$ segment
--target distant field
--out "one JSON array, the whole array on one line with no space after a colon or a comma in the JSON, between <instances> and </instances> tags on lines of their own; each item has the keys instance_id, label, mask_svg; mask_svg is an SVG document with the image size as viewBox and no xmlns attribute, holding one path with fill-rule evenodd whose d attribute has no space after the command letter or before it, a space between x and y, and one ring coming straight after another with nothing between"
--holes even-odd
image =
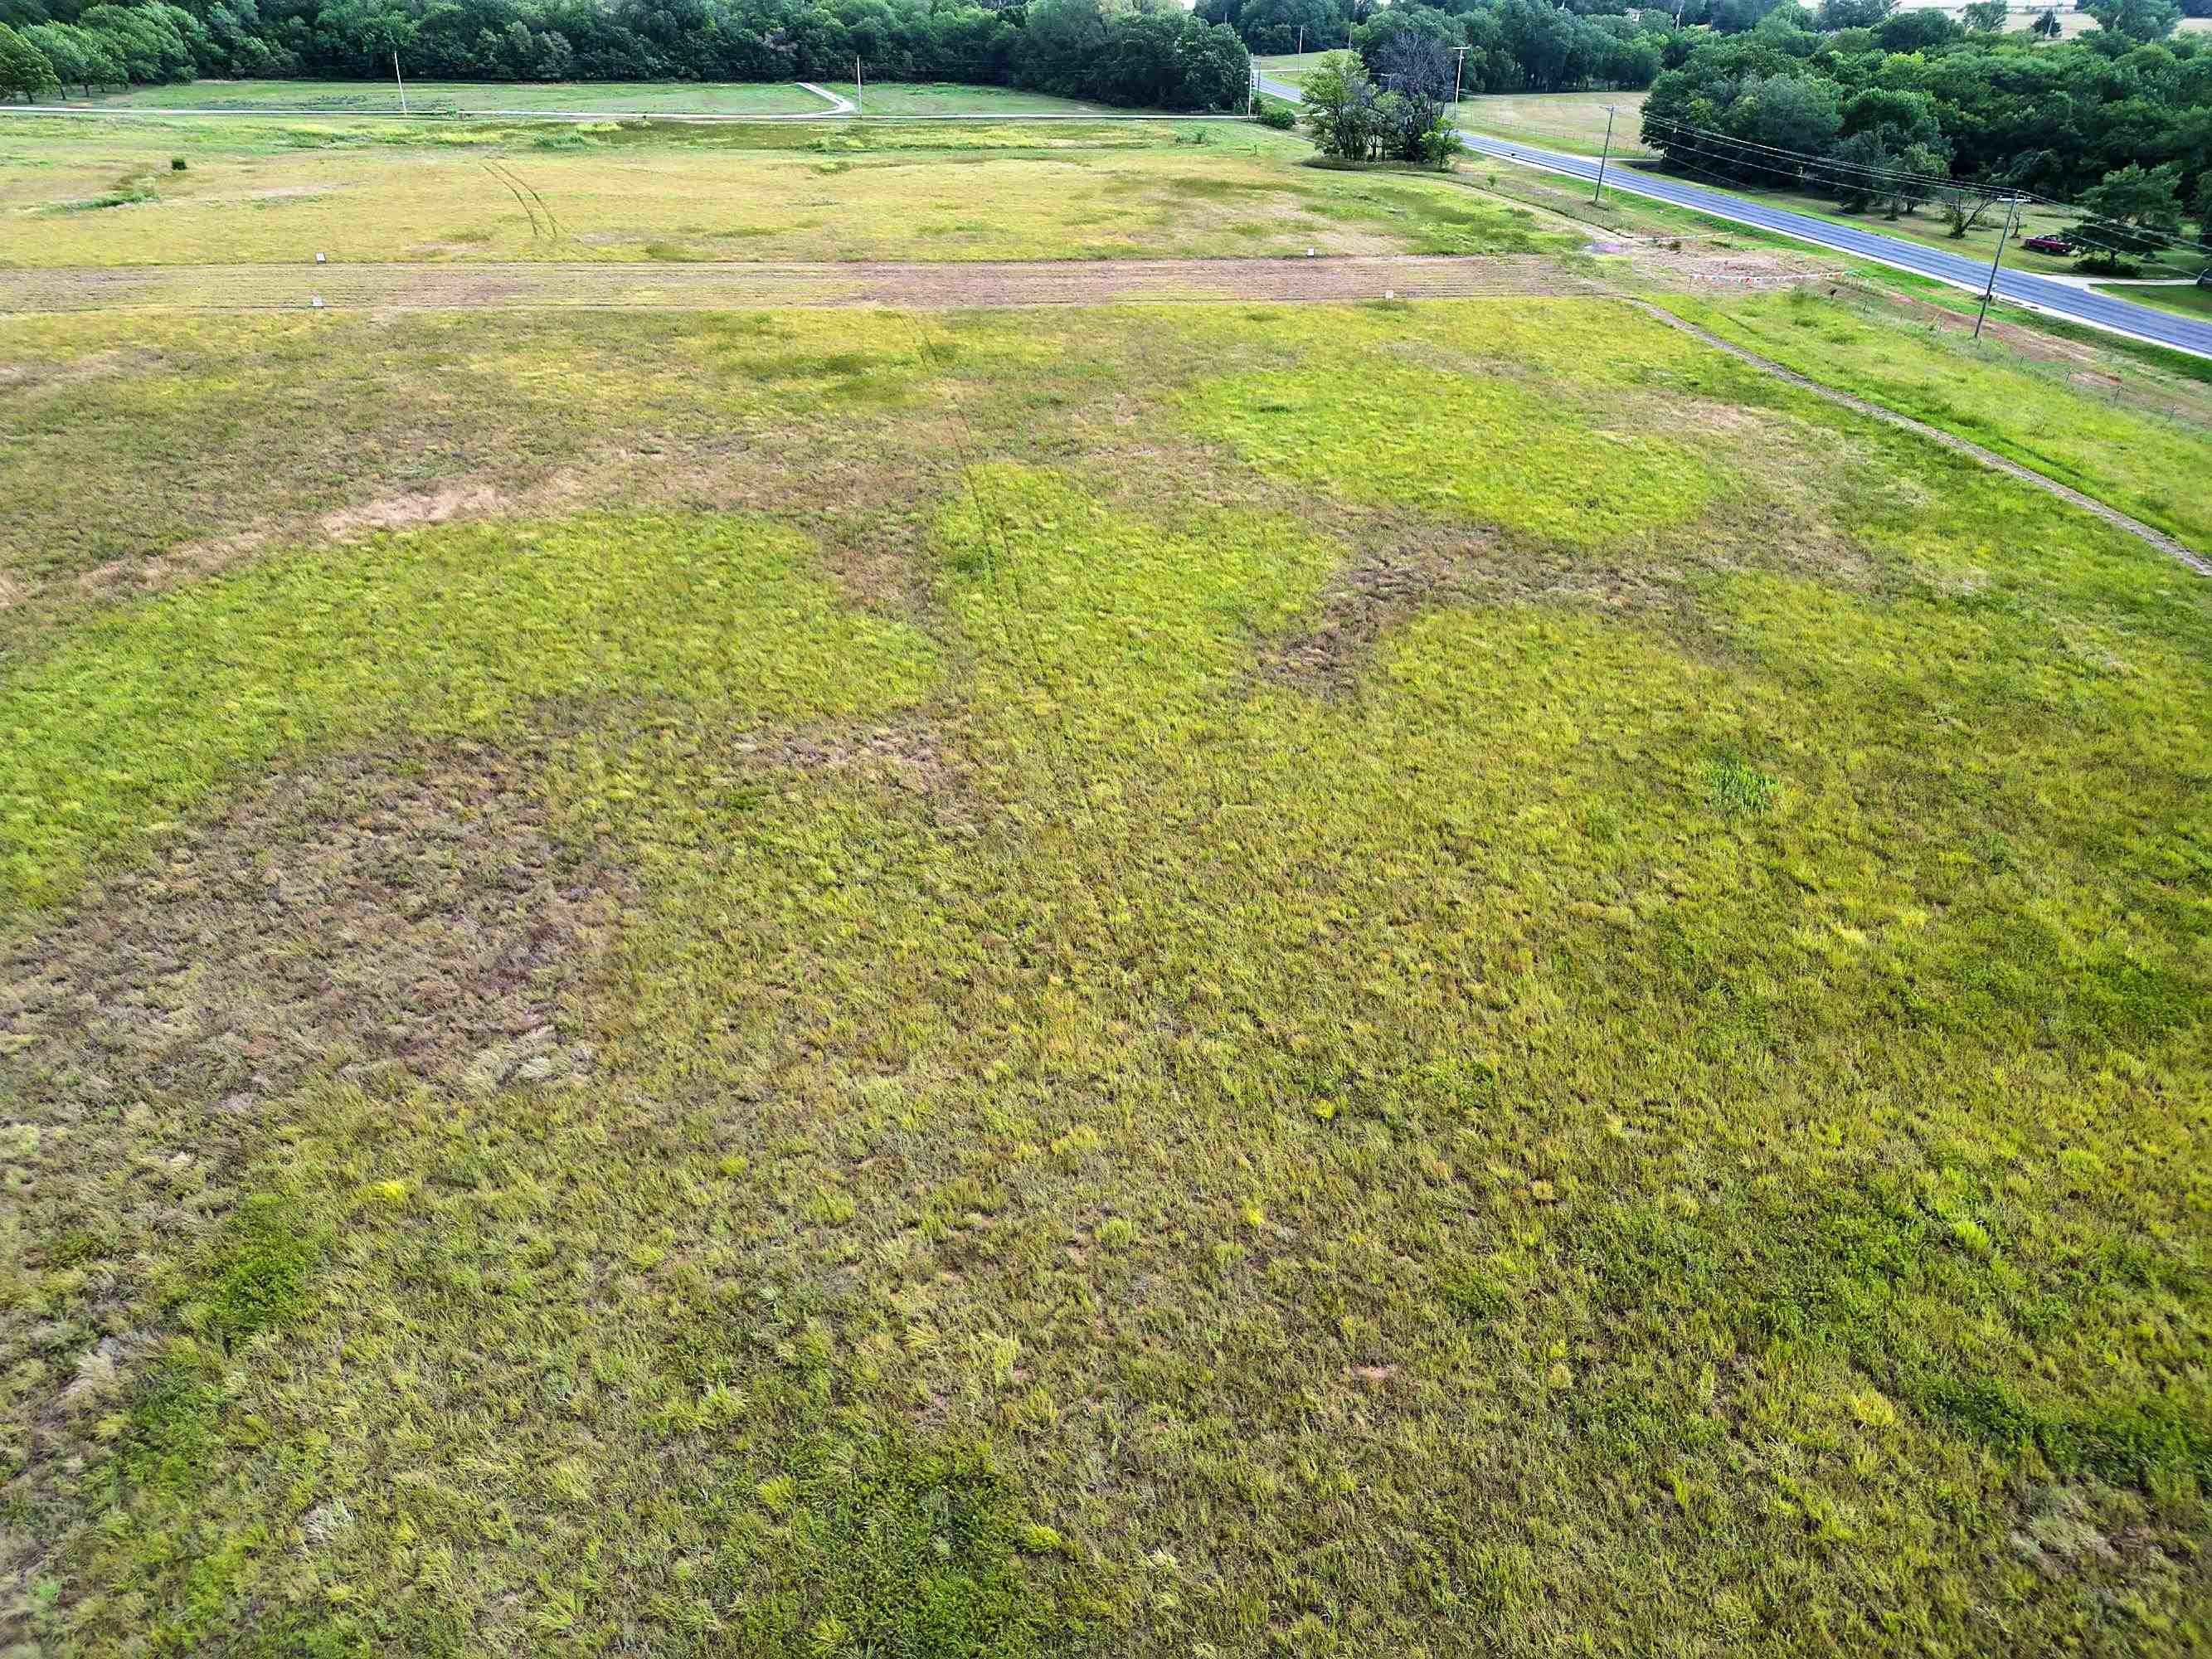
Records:
<instances>
[{"instance_id":1,"label":"distant field","mask_svg":"<svg viewBox=\"0 0 2212 1659\"><path fill-rule=\"evenodd\" d=\"M1600 154L1606 135L1608 105L1615 110L1612 131L1612 152L1617 155L1649 155L1639 138L1641 111L1648 94L1638 92L1507 94L1469 96L1462 100L1458 125L1488 135L1575 153Z\"/></svg>"},{"instance_id":2,"label":"distant field","mask_svg":"<svg viewBox=\"0 0 2212 1659\"><path fill-rule=\"evenodd\" d=\"M747 115L827 114L834 106L797 83L622 82L455 82L410 81L407 92L410 112L420 115L453 111ZM331 114L398 114L399 94L390 81L200 81L185 85L137 88L78 102L88 107L247 110ZM889 82L866 83L857 96L866 115L1104 114L1120 116L1145 113L1009 88ZM850 79L817 83L851 101L857 95Z\"/></svg>"},{"instance_id":3,"label":"distant field","mask_svg":"<svg viewBox=\"0 0 2212 1659\"><path fill-rule=\"evenodd\" d=\"M1260 56L1254 58L1255 65L1263 76L1298 86L1328 53L1320 50L1304 53Z\"/></svg>"},{"instance_id":4,"label":"distant field","mask_svg":"<svg viewBox=\"0 0 2212 1659\"><path fill-rule=\"evenodd\" d=\"M1009 123L674 126L400 124L159 120L102 123L25 117L0 129L0 262L70 264L392 259L1044 258L1327 252L1548 252L1573 243L1528 213L1429 177L1310 169L1304 139L1242 125Z\"/></svg>"},{"instance_id":5,"label":"distant field","mask_svg":"<svg viewBox=\"0 0 2212 1659\"><path fill-rule=\"evenodd\" d=\"M1063 99L1015 88L927 82L917 83L887 82L866 84L859 96L863 112L870 116L891 115L922 116L935 115L1094 113L1122 116L1148 112ZM823 83L850 100L856 95L851 84Z\"/></svg>"},{"instance_id":6,"label":"distant field","mask_svg":"<svg viewBox=\"0 0 2212 1659\"><path fill-rule=\"evenodd\" d=\"M831 106L794 83L453 82L410 82L406 99L414 114L434 113L442 110L790 114L826 112ZM95 107L264 109L323 113L399 113L399 94L391 80L356 82L204 80L185 85L137 88L90 100Z\"/></svg>"}]
</instances>

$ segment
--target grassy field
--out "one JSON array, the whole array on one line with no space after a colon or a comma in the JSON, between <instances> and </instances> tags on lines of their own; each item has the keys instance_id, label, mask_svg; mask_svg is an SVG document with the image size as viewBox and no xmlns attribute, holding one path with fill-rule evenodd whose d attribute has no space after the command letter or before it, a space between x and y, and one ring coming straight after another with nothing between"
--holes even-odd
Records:
<instances>
[{"instance_id":1,"label":"grassy field","mask_svg":"<svg viewBox=\"0 0 2212 1659\"><path fill-rule=\"evenodd\" d=\"M1640 92L1476 95L1463 98L1457 119L1461 127L1498 137L1577 154L1599 155L1605 139L1608 106L1613 109L1612 153L1615 155L1651 155L1640 142L1641 111L1647 94Z\"/></svg>"},{"instance_id":2,"label":"grassy field","mask_svg":"<svg viewBox=\"0 0 2212 1659\"><path fill-rule=\"evenodd\" d=\"M1295 86L1302 84L1304 78L1329 54L1328 51L1317 50L1300 54L1297 53L1255 56L1254 64L1262 75ZM1333 50L1346 50L1345 43L1340 42Z\"/></svg>"},{"instance_id":3,"label":"grassy field","mask_svg":"<svg viewBox=\"0 0 2212 1659\"><path fill-rule=\"evenodd\" d=\"M2172 1654L2202 1644L2212 1608L2212 586L2094 517L1769 378L1613 300L896 312L0 318L0 1644L52 1653L822 1655ZM1976 433L2200 538L2212 416L2086 356L2068 368L1877 328L1858 301L1731 295L1692 310L1707 327ZM869 152L812 176L841 219L878 200L872 169L1010 216L1006 183L1048 151ZM545 154L693 195L709 161L750 184L825 158L740 146ZM1172 145L1075 150L1131 216L1202 161L1231 181L1272 152ZM192 151L188 177L388 153ZM191 214L96 210L41 226L137 217L138 258L193 234ZM1389 175L1292 174L1299 189L1412 187Z\"/></svg>"},{"instance_id":4,"label":"grassy field","mask_svg":"<svg viewBox=\"0 0 2212 1659\"><path fill-rule=\"evenodd\" d=\"M445 126L328 122L101 123L24 118L0 134L0 263L21 265L171 263L413 259L1001 258L1337 252L1554 251L1574 244L1521 209L1417 175L1351 173L1298 166L1311 150L1303 138L1249 126L1121 123L641 127L636 125Z\"/></svg>"},{"instance_id":5,"label":"grassy field","mask_svg":"<svg viewBox=\"0 0 2212 1659\"><path fill-rule=\"evenodd\" d=\"M738 114L808 114L826 112L833 106L795 83L531 82L463 82L415 81L407 87L408 108L416 114L456 111L606 112ZM137 87L92 100L96 106L117 108L259 110L322 113L400 113L399 92L390 81L204 80L182 85Z\"/></svg>"},{"instance_id":6,"label":"grassy field","mask_svg":"<svg viewBox=\"0 0 2212 1659\"><path fill-rule=\"evenodd\" d=\"M1896 350L1901 320L1886 306L1823 302L1802 291L1716 302L1692 298L1668 302L1670 308L1812 378L1960 434L2112 503L2194 547L2212 553L2212 502L2197 485L2196 473L2203 456L2208 410L2200 398L2185 410L2149 410L2114 398L2081 396L2082 385L2108 380L2066 360L2040 361L1950 332L1927 331L1911 352Z\"/></svg>"},{"instance_id":7,"label":"grassy field","mask_svg":"<svg viewBox=\"0 0 2212 1659\"><path fill-rule=\"evenodd\" d=\"M1008 88L942 83L883 82L866 84L860 100L865 114L900 116L1097 113L1125 116L1145 112L1117 108ZM833 88L849 99L854 96L854 88L841 82Z\"/></svg>"},{"instance_id":8,"label":"grassy field","mask_svg":"<svg viewBox=\"0 0 2212 1659\"><path fill-rule=\"evenodd\" d=\"M529 82L410 82L407 100L413 113L511 111L629 114L812 115L830 113L832 106L797 83ZM398 92L389 82L201 81L184 85L136 88L91 100L94 106L140 109L218 109L331 114L399 114ZM862 88L861 105L869 115L1012 115L1132 112L1010 88L884 81ZM820 83L849 100L856 90L848 81Z\"/></svg>"},{"instance_id":9,"label":"grassy field","mask_svg":"<svg viewBox=\"0 0 2212 1659\"><path fill-rule=\"evenodd\" d=\"M2212 317L2212 291L2196 285L2183 287L2156 284L2117 283L2097 285L2100 292L2181 314L2199 317Z\"/></svg>"}]
</instances>

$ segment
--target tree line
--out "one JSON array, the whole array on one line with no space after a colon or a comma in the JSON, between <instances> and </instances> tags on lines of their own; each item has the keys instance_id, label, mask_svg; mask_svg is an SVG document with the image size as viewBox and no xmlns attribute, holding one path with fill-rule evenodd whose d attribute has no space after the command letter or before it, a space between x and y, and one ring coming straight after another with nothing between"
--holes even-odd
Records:
<instances>
[{"instance_id":1,"label":"tree line","mask_svg":"<svg viewBox=\"0 0 2212 1659\"><path fill-rule=\"evenodd\" d=\"M1369 76L1383 75L1382 59L1397 40L1408 36L1432 43L1455 61L1459 82L1468 92L1495 93L1596 88L1638 89L1650 86L1664 65L1668 41L1679 33L1671 11L1644 8L1633 15L1624 0L1455 0L1374 7L1364 0L1350 9L1330 0L1198 0L1196 15L1233 27L1255 53L1346 49L1358 52Z\"/></svg>"},{"instance_id":2,"label":"tree line","mask_svg":"<svg viewBox=\"0 0 2212 1659\"><path fill-rule=\"evenodd\" d=\"M1999 192L2024 191L2081 204L2093 231L2087 240L2107 250L2121 230L2154 232L2132 239L2139 252L2195 217L2203 235L2212 215L2212 35L2171 35L2180 12L2171 0L2094 0L2100 27L2069 43L1994 32L2002 13L1978 5L1963 25L1936 11L1895 12L1892 0L1822 0L1816 12L1783 3L1746 32L1705 34L1655 82L1643 113L1643 139L1680 170L1737 183L1820 190L1852 211L1875 207L1893 217L1933 200L1960 235Z\"/></svg>"},{"instance_id":3,"label":"tree line","mask_svg":"<svg viewBox=\"0 0 2212 1659\"><path fill-rule=\"evenodd\" d=\"M149 0L127 4L62 0L0 0L0 94L51 95L63 89L188 82L200 76L355 78L390 75L396 52L408 74L430 80L774 81L850 77L857 60L871 78L1004 84L1118 106L1182 110L1242 109L1248 94L1249 54L1233 31L1193 15L1174 0Z\"/></svg>"}]
</instances>

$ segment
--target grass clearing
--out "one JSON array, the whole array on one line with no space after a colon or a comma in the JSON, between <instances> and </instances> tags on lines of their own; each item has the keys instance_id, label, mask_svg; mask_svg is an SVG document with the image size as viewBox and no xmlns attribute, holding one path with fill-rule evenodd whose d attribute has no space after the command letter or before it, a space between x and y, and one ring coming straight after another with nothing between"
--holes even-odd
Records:
<instances>
[{"instance_id":1,"label":"grass clearing","mask_svg":"<svg viewBox=\"0 0 2212 1659\"><path fill-rule=\"evenodd\" d=\"M1304 140L1251 127L1166 123L972 123L641 128L637 124L476 126L124 123L100 126L58 119L9 127L12 153L28 163L0 169L0 261L20 265L284 262L439 259L450 261L1224 257L1300 253L1546 252L1572 245L1514 206L1474 201L1447 183L1407 174L1341 173L1299 166L1310 152ZM122 180L143 193L109 210L56 212L118 191ZM182 151L190 170L170 173L167 156Z\"/></svg>"},{"instance_id":2,"label":"grass clearing","mask_svg":"<svg viewBox=\"0 0 2212 1659\"><path fill-rule=\"evenodd\" d=\"M0 1236L10 1635L58 1648L1058 1653L1498 1650L2173 1650L2204 1618L2207 1371L2207 592L2085 514L1778 384L1613 303L1520 301L1035 313L13 319L0 341L39 389L0 401L0 485L27 627L0 637L9 881L0 981L0 1153L19 1201ZM170 453L164 536L275 538L218 573L143 593L77 592L63 568L106 546L105 495L34 486L58 432L94 482ZM471 520L332 539L316 515L466 477L501 482ZM2146 488L2094 391L2037 377L2077 468ZM1859 363L1855 312L1733 301L1708 326L1794 332ZM1891 358L2023 405L1999 369L1892 330Z\"/></svg>"},{"instance_id":3,"label":"grass clearing","mask_svg":"<svg viewBox=\"0 0 2212 1659\"><path fill-rule=\"evenodd\" d=\"M2119 377L2095 368L2028 357L2003 343L1984 344L1935 326L1915 331L1916 350L1899 351L1899 336L1910 325L1886 306L1827 301L1801 289L1786 295L1668 301L1669 307L1729 338L1825 383L1964 435L2152 523L2197 550L2212 550L2212 513L2193 480L2212 434L2212 408L2178 390L2157 409L2121 400Z\"/></svg>"},{"instance_id":4,"label":"grass clearing","mask_svg":"<svg viewBox=\"0 0 2212 1659\"><path fill-rule=\"evenodd\" d=\"M1295 86L1301 86L1305 77L1329 54L1323 50L1303 53L1293 53L1257 56L1253 59L1255 65L1261 75ZM1348 49L1348 43L1340 43L1337 51Z\"/></svg>"},{"instance_id":5,"label":"grass clearing","mask_svg":"<svg viewBox=\"0 0 2212 1659\"><path fill-rule=\"evenodd\" d=\"M866 118L1042 114L1054 115L1085 113L1125 117L1149 112L1097 104L1012 88L936 82L884 82L866 83L857 97ZM853 88L840 83L831 88L848 98L855 97Z\"/></svg>"},{"instance_id":6,"label":"grass clearing","mask_svg":"<svg viewBox=\"0 0 2212 1659\"><path fill-rule=\"evenodd\" d=\"M1455 119L1461 127L1497 137L1576 154L1599 155L1604 145L1609 106L1613 110L1611 153L1617 156L1644 156L1654 154L1640 143L1641 112L1647 93L1638 92L1471 94L1463 97Z\"/></svg>"}]
</instances>

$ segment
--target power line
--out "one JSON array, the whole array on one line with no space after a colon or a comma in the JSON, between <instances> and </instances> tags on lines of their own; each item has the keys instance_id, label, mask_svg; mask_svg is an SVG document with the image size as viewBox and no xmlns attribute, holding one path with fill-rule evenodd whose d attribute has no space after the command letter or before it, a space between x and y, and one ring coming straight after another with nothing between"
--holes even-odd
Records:
<instances>
[{"instance_id":1,"label":"power line","mask_svg":"<svg viewBox=\"0 0 2212 1659\"><path fill-rule=\"evenodd\" d=\"M1656 124L1734 150L1758 151L1787 159L1796 165L1788 167L1753 158L1699 151L1717 162L1802 179L1808 171L1835 176L1851 173L1866 178L1899 180L1929 189L1968 191L1995 200L2013 198L2069 213L2084 214L2082 207L2027 188L1951 178L1900 168L1882 168L1824 157L1807 152L1741 138L1645 112L1645 125ZM2118 227L2118 234L2203 257L2208 252L2204 242L2180 235L2139 227ZM1668 160L1710 178L1719 176L1685 162L1669 150Z\"/></svg>"},{"instance_id":2,"label":"power line","mask_svg":"<svg viewBox=\"0 0 2212 1659\"><path fill-rule=\"evenodd\" d=\"M1837 185L1856 177L1869 196L1887 190L1899 195L1932 195L1939 191L1959 191L1984 197L1984 204L2010 200L2081 215L2097 224L2081 205L2031 191L1896 168L1882 168L1738 138L1660 116L1645 118L1702 139L1689 152L1720 165L1807 185L1822 179ZM2088 237L2088 246L2124 254L2180 277L2197 273L2160 258L2163 252L2180 252L2185 257L2212 258L2208 243L2142 226L2114 226L2106 238ZM1665 150L1669 164L1719 184L1741 184L1741 179L1698 166L1677 150ZM1790 167L1749 155L1727 155L1707 146L1728 146L1729 150L1760 150L1790 159Z\"/></svg>"}]
</instances>

